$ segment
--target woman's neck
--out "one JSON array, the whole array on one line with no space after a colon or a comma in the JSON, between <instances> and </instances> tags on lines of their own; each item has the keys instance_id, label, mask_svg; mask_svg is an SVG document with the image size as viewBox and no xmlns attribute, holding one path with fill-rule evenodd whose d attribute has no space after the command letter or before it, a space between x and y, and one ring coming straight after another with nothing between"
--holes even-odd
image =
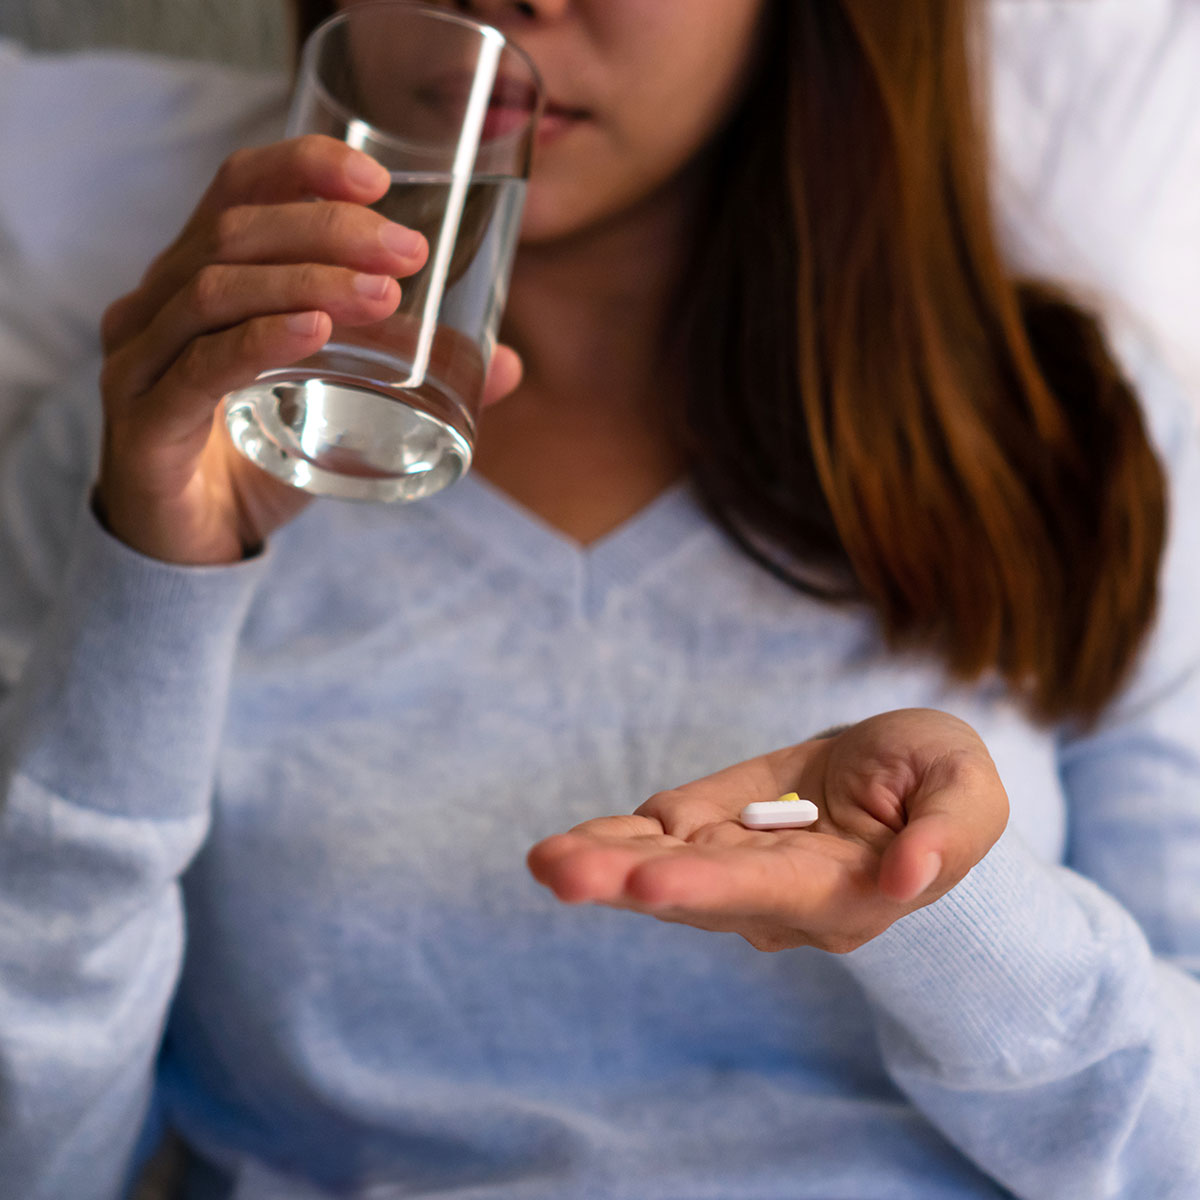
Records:
<instances>
[{"instance_id":1,"label":"woman's neck","mask_svg":"<svg viewBox=\"0 0 1200 1200\"><path fill-rule=\"evenodd\" d=\"M522 246L511 286L502 337L522 355L526 373L520 389L484 414L474 469L546 521L584 545L602 536L637 512L682 474L685 462L669 431L667 413L681 384L679 369L664 349L665 324L682 264L685 224L678 195L664 194L621 220L551 244Z\"/></svg>"}]
</instances>

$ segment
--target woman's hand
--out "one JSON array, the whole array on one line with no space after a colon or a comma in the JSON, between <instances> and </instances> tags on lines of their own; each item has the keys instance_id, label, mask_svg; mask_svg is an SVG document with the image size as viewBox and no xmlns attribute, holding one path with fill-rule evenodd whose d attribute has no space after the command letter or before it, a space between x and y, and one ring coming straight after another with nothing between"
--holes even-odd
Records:
<instances>
[{"instance_id":1,"label":"woman's hand","mask_svg":"<svg viewBox=\"0 0 1200 1200\"><path fill-rule=\"evenodd\" d=\"M939 711L912 709L875 716L830 737L776 751L651 798L632 815L599 818L537 844L528 855L531 872L563 901L600 903L710 930L738 932L760 950L776 950L805 945L846 953L876 936L900 917L937 899L961 880L992 846L1008 822L1008 799L984 743L966 723ZM772 800L792 790L818 804L820 819L805 830L752 831L738 823L739 812L751 801Z\"/></svg>"},{"instance_id":2,"label":"woman's hand","mask_svg":"<svg viewBox=\"0 0 1200 1200\"><path fill-rule=\"evenodd\" d=\"M183 564L235 562L305 505L306 495L275 480L240 456L226 436L217 409L224 394L250 384L262 370L287 366L316 352L329 339L333 323L366 326L394 313L401 295L397 279L418 271L429 253L424 238L365 207L383 197L389 185L388 171L365 154L333 138L312 135L234 154L226 161L177 240L152 263L138 289L110 306L101 325L105 359L101 382L106 423L96 504L112 533L149 556ZM519 362L511 351L500 350L493 359L484 401L513 389L520 375Z\"/></svg>"}]
</instances>

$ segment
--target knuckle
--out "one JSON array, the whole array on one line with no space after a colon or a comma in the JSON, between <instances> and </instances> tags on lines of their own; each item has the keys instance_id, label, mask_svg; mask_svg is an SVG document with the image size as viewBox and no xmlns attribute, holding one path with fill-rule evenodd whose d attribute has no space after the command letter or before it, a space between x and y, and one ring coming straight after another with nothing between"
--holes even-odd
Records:
<instances>
[{"instance_id":1,"label":"knuckle","mask_svg":"<svg viewBox=\"0 0 1200 1200\"><path fill-rule=\"evenodd\" d=\"M245 174L254 154L253 150L245 146L234 151L223 160L218 169L214 181L219 189L226 189L235 185Z\"/></svg>"},{"instance_id":2,"label":"knuckle","mask_svg":"<svg viewBox=\"0 0 1200 1200\"><path fill-rule=\"evenodd\" d=\"M635 810L638 815L646 816L664 823L669 824L687 799L679 788L656 792Z\"/></svg>"},{"instance_id":3,"label":"knuckle","mask_svg":"<svg viewBox=\"0 0 1200 1200\"><path fill-rule=\"evenodd\" d=\"M327 273L326 269L316 264L308 263L297 267L294 282L296 299L305 302L310 302L318 298L322 292L327 280Z\"/></svg>"},{"instance_id":4,"label":"knuckle","mask_svg":"<svg viewBox=\"0 0 1200 1200\"><path fill-rule=\"evenodd\" d=\"M244 241L252 219L252 208L238 205L224 209L218 214L213 222L210 241L214 257L224 259L236 257Z\"/></svg>"},{"instance_id":5,"label":"knuckle","mask_svg":"<svg viewBox=\"0 0 1200 1200\"><path fill-rule=\"evenodd\" d=\"M192 339L176 360L174 372L179 383L189 389L202 390L209 373L212 355L212 347L211 334Z\"/></svg>"},{"instance_id":6,"label":"knuckle","mask_svg":"<svg viewBox=\"0 0 1200 1200\"><path fill-rule=\"evenodd\" d=\"M947 778L954 781L963 794L974 797L986 794L997 784L998 778L991 760L968 749L958 748L945 752L940 762Z\"/></svg>"},{"instance_id":7,"label":"knuckle","mask_svg":"<svg viewBox=\"0 0 1200 1200\"><path fill-rule=\"evenodd\" d=\"M253 365L256 369L271 350L276 321L268 317L260 317L245 322L236 329L232 353L237 360Z\"/></svg>"},{"instance_id":8,"label":"knuckle","mask_svg":"<svg viewBox=\"0 0 1200 1200\"><path fill-rule=\"evenodd\" d=\"M777 953L795 946L795 941L777 933L762 931L743 932L742 937L755 949L764 953Z\"/></svg>"},{"instance_id":9,"label":"knuckle","mask_svg":"<svg viewBox=\"0 0 1200 1200\"><path fill-rule=\"evenodd\" d=\"M313 214L317 227L317 234L325 244L336 244L345 240L351 232L352 218L347 205L339 203L326 201L315 204Z\"/></svg>"},{"instance_id":10,"label":"knuckle","mask_svg":"<svg viewBox=\"0 0 1200 1200\"><path fill-rule=\"evenodd\" d=\"M189 285L187 300L188 306L201 317L208 318L218 316L222 309L228 286L228 273L219 265L209 264L199 269Z\"/></svg>"},{"instance_id":11,"label":"knuckle","mask_svg":"<svg viewBox=\"0 0 1200 1200\"><path fill-rule=\"evenodd\" d=\"M293 152L296 165L303 170L310 170L321 167L328 162L342 144L327 135L309 133L298 137L293 144Z\"/></svg>"}]
</instances>

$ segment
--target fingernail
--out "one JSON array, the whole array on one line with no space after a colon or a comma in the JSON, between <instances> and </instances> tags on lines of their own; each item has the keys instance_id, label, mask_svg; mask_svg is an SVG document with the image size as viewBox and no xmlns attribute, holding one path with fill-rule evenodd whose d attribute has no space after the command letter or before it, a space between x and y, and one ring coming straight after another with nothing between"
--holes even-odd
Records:
<instances>
[{"instance_id":1,"label":"fingernail","mask_svg":"<svg viewBox=\"0 0 1200 1200\"><path fill-rule=\"evenodd\" d=\"M921 873L918 878L918 884L915 889L914 896L921 895L933 884L942 871L942 859L939 853L932 852L926 855Z\"/></svg>"},{"instance_id":2,"label":"fingernail","mask_svg":"<svg viewBox=\"0 0 1200 1200\"><path fill-rule=\"evenodd\" d=\"M394 223L387 223L380 228L380 238L386 249L390 252L409 259L418 257L424 249L424 237L416 231Z\"/></svg>"},{"instance_id":3,"label":"fingernail","mask_svg":"<svg viewBox=\"0 0 1200 1200\"><path fill-rule=\"evenodd\" d=\"M353 285L356 292L369 299L380 300L386 297L390 289L392 281L388 276L358 274L354 276Z\"/></svg>"},{"instance_id":4,"label":"fingernail","mask_svg":"<svg viewBox=\"0 0 1200 1200\"><path fill-rule=\"evenodd\" d=\"M311 336L316 333L320 316L318 312L312 312L298 313L287 316L285 323L289 331L302 336Z\"/></svg>"},{"instance_id":5,"label":"fingernail","mask_svg":"<svg viewBox=\"0 0 1200 1200\"><path fill-rule=\"evenodd\" d=\"M346 176L353 183L361 188L377 190L389 181L390 175L380 163L364 154L355 154L346 165Z\"/></svg>"}]
</instances>

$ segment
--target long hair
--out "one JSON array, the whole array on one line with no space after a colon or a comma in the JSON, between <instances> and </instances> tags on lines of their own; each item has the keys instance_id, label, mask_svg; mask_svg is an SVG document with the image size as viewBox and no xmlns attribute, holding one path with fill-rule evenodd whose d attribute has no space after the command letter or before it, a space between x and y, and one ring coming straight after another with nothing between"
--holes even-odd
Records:
<instances>
[{"instance_id":1,"label":"long hair","mask_svg":"<svg viewBox=\"0 0 1200 1200\"><path fill-rule=\"evenodd\" d=\"M892 648L933 653L961 680L998 675L1037 720L1094 719L1126 677L1155 610L1165 522L1164 482L1131 387L1116 364L1096 319L1053 286L1015 279L1003 262L994 227L982 98L982 6L975 0L774 0L746 97L709 152L706 194L672 335L690 374L677 424L698 488L715 518L745 552L796 587L826 600L868 603ZM297 0L302 35L332 7L321 0Z\"/></svg>"}]
</instances>

